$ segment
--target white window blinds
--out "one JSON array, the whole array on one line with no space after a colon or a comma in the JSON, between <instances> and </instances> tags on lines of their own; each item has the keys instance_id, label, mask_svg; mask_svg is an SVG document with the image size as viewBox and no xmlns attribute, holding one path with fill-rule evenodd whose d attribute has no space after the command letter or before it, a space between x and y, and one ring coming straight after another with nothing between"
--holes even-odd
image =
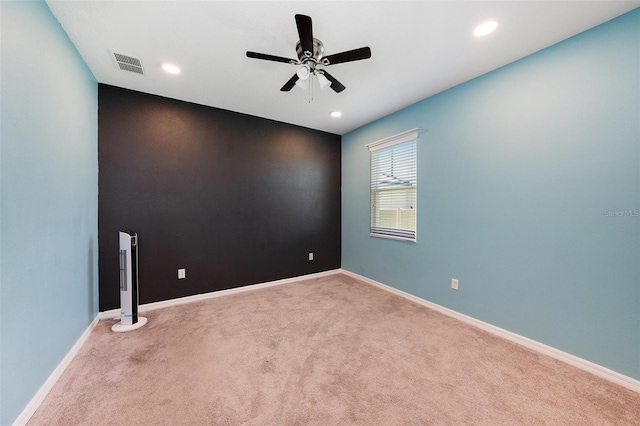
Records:
<instances>
[{"instance_id":1,"label":"white window blinds","mask_svg":"<svg viewBox=\"0 0 640 426\"><path fill-rule=\"evenodd\" d=\"M367 145L370 151L371 161L371 219L370 234L373 236L405 240L416 241L417 197L417 140L420 129L414 129Z\"/></svg>"}]
</instances>

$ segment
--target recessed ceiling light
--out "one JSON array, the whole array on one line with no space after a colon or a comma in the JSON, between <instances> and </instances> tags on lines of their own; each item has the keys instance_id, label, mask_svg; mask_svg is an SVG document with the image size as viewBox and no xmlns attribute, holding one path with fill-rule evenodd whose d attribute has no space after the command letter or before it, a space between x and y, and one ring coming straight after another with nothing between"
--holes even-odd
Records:
<instances>
[{"instance_id":1,"label":"recessed ceiling light","mask_svg":"<svg viewBox=\"0 0 640 426\"><path fill-rule=\"evenodd\" d=\"M181 69L176 66L171 64L163 64L162 67L163 70L168 73L173 74L179 74Z\"/></svg>"},{"instance_id":2,"label":"recessed ceiling light","mask_svg":"<svg viewBox=\"0 0 640 426\"><path fill-rule=\"evenodd\" d=\"M332 111L330 114L331 117L336 118L340 117L342 116L342 112L338 111Z\"/></svg>"},{"instance_id":3,"label":"recessed ceiling light","mask_svg":"<svg viewBox=\"0 0 640 426\"><path fill-rule=\"evenodd\" d=\"M473 34L477 37L482 37L487 35L491 33L497 28L498 24L499 23L495 20L488 20L479 24L474 30Z\"/></svg>"}]
</instances>

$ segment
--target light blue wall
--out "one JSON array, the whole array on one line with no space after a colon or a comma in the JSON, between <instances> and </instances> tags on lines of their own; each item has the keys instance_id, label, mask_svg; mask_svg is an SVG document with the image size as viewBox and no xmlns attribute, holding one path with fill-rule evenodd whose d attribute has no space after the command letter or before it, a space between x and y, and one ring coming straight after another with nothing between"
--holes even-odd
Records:
<instances>
[{"instance_id":1,"label":"light blue wall","mask_svg":"<svg viewBox=\"0 0 640 426\"><path fill-rule=\"evenodd\" d=\"M640 380L640 120L640 9L509 65L427 99L343 136L343 224L342 267L412 294L591 361ZM418 142L418 240L416 244L369 237L369 155L365 144L416 127L425 129ZM451 278L459 279L460 291L450 290Z\"/></svg>"},{"instance_id":2,"label":"light blue wall","mask_svg":"<svg viewBox=\"0 0 640 426\"><path fill-rule=\"evenodd\" d=\"M17 2L1 1L1 123L1 222L0 285L1 297L0 424L7 425L14 421L97 314L97 83L72 44L44 2Z\"/></svg>"}]
</instances>

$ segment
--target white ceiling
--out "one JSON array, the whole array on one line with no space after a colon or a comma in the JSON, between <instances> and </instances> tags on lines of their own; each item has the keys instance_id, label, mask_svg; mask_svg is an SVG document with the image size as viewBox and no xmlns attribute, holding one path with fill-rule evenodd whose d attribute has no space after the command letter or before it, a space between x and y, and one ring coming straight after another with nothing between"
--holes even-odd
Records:
<instances>
[{"instance_id":1,"label":"white ceiling","mask_svg":"<svg viewBox=\"0 0 640 426\"><path fill-rule=\"evenodd\" d=\"M338 134L343 134L367 123L558 42L640 6L640 1L338 1L64 1L48 0L48 4L98 81L102 83L262 117ZM309 92L295 86L291 92L280 92L280 87L297 71L294 65L246 58L248 50L296 59L295 47L298 37L294 17L296 13L312 16L314 36L324 43L326 55L366 46L371 47L372 59L329 66L327 70L348 88L340 94L315 88L313 101L309 103ZM140 58L146 75L118 70L111 58L110 51ZM496 32L480 40L471 35L474 25L488 18L498 18L499 26ZM181 67L182 73L174 77L161 70L160 66L166 60ZM333 109L344 112L340 120L328 116Z\"/></svg>"}]
</instances>

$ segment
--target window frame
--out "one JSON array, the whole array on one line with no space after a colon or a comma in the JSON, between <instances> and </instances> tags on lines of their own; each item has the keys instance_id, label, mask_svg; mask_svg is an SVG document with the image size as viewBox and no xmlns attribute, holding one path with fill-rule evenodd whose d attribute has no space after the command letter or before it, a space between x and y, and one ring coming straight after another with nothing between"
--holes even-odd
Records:
<instances>
[{"instance_id":1,"label":"window frame","mask_svg":"<svg viewBox=\"0 0 640 426\"><path fill-rule=\"evenodd\" d=\"M416 128L370 143L366 145L370 152L370 159L369 164L370 168L369 179L370 201L369 205L370 209L370 236L374 237L413 242L417 242L417 221L418 202L417 161L418 139L421 129ZM381 191L374 187L375 179L373 175L374 167L374 152L379 150L408 142L414 142L415 148L412 166L413 166L416 174L412 176L415 183L413 187L415 190L415 201L413 210L415 210L415 223L413 231L398 227L394 227L384 228L374 223L375 219L374 212L382 210L375 203L374 194Z\"/></svg>"}]
</instances>

